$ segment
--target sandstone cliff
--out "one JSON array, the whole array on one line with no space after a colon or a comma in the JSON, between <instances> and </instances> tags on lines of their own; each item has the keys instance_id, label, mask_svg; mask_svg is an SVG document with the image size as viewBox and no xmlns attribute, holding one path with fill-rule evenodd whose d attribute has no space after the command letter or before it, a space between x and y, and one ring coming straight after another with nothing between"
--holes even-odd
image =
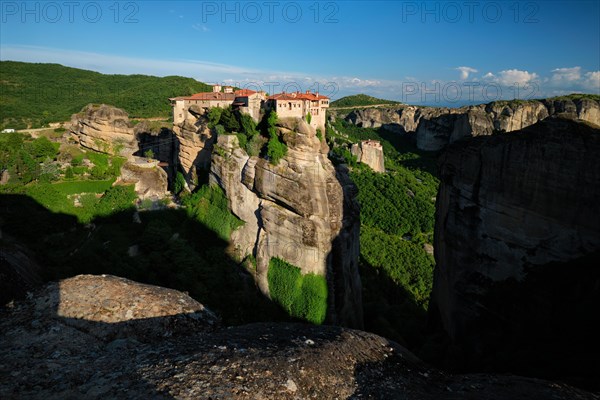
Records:
<instances>
[{"instance_id":1,"label":"sandstone cliff","mask_svg":"<svg viewBox=\"0 0 600 400\"><path fill-rule=\"evenodd\" d=\"M329 326L320 327L297 324L257 324L221 329L212 313L183 293L109 276L79 276L54 283L1 311L0 326L0 398L57 399L77 398L144 399L321 399L366 398L421 400L456 400L470 398L484 400L550 398L560 400L598 399L595 395L562 384L506 375L495 376L486 374L452 375L427 367L401 346L373 334Z\"/></svg>"},{"instance_id":2,"label":"sandstone cliff","mask_svg":"<svg viewBox=\"0 0 600 400\"><path fill-rule=\"evenodd\" d=\"M96 105L90 104L84 108L81 112L72 116L70 129L71 137L77 141L83 147L100 152L128 157L138 150L138 146L134 131L129 122L128 114L124 111L115 107L106 105Z\"/></svg>"},{"instance_id":3,"label":"sandstone cliff","mask_svg":"<svg viewBox=\"0 0 600 400\"><path fill-rule=\"evenodd\" d=\"M316 137L316 131L303 120L282 120L277 128L288 147L288 154L275 166L264 158L250 157L239 146L236 136L220 135L213 151L210 180L222 187L228 198L231 211L246 223L232 234L232 242L241 258L252 254L256 259L256 281L262 292L269 295L267 275L271 258L278 257L300 268L303 274L310 273L325 276L328 280L329 296L328 322L356 327L362 327L361 283L358 273L359 229L358 207L355 198L356 192L345 171L335 169L327 157L328 147Z\"/></svg>"},{"instance_id":4,"label":"sandstone cliff","mask_svg":"<svg viewBox=\"0 0 600 400\"><path fill-rule=\"evenodd\" d=\"M395 108L380 108L355 110L346 115L345 119L360 127L375 128L381 127L399 133L415 132L417 145L421 150L436 151L464 137L490 135L495 132L509 132L522 129L550 116L559 116L564 118L579 119L600 126L600 100L583 99L569 100L546 100L516 101L512 102L500 101L487 104L457 108L422 107L405 105Z\"/></svg>"},{"instance_id":5,"label":"sandstone cliff","mask_svg":"<svg viewBox=\"0 0 600 400\"><path fill-rule=\"evenodd\" d=\"M600 295L600 130L571 120L550 118L515 133L477 138L450 146L440 159L441 182L436 204L435 251L436 265L430 310L433 319L440 322L452 341L464 354L458 365L467 368L491 368L556 377L583 376L598 382L600 371L595 357L600 349L595 332L600 321L597 309ZM547 345L553 345L553 350L548 352Z\"/></svg>"},{"instance_id":6,"label":"sandstone cliff","mask_svg":"<svg viewBox=\"0 0 600 400\"><path fill-rule=\"evenodd\" d=\"M179 158L179 163L185 174L186 179L189 183L196 181L198 176L202 170L207 170L210 168L211 152L215 137L212 131L208 126L208 122L204 115L205 111L201 108L193 105L189 109L186 120L179 124L174 124L173 129L176 139L174 149Z\"/></svg>"},{"instance_id":7,"label":"sandstone cliff","mask_svg":"<svg viewBox=\"0 0 600 400\"><path fill-rule=\"evenodd\" d=\"M366 164L375 172L385 172L383 148L378 141L369 140L356 143L351 146L351 153L357 157L357 161Z\"/></svg>"},{"instance_id":8,"label":"sandstone cliff","mask_svg":"<svg viewBox=\"0 0 600 400\"><path fill-rule=\"evenodd\" d=\"M130 161L126 162L121 169L121 174L118 179L117 183L128 184L134 184L136 193L140 199L158 199L162 198L167 194L168 188L168 177L166 172L158 166L158 161L154 161L148 162L145 158L135 157Z\"/></svg>"}]
</instances>

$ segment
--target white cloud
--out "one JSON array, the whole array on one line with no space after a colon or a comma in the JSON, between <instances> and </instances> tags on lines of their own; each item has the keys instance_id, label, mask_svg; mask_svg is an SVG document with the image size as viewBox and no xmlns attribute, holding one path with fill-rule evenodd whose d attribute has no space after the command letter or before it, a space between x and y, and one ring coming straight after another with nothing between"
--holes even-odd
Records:
<instances>
[{"instance_id":1,"label":"white cloud","mask_svg":"<svg viewBox=\"0 0 600 400\"><path fill-rule=\"evenodd\" d=\"M557 84L566 83L571 83L580 80L581 76L581 67L577 66L576 67L566 68L559 68L552 70L553 74L551 78L552 82Z\"/></svg>"},{"instance_id":2,"label":"white cloud","mask_svg":"<svg viewBox=\"0 0 600 400\"><path fill-rule=\"evenodd\" d=\"M483 77L485 79L494 79L495 77L495 75L491 72L486 73Z\"/></svg>"},{"instance_id":3,"label":"white cloud","mask_svg":"<svg viewBox=\"0 0 600 400\"><path fill-rule=\"evenodd\" d=\"M509 70L504 70L499 72L497 80L500 84L508 86L516 84L521 85L525 85L529 83L538 79L540 77L535 73L530 73L527 71L523 71L515 69L511 69Z\"/></svg>"},{"instance_id":4,"label":"white cloud","mask_svg":"<svg viewBox=\"0 0 600 400\"><path fill-rule=\"evenodd\" d=\"M258 75L260 71L233 65L222 64L199 60L168 60L148 59L97 53L32 46L3 46L1 50L0 59L30 62L40 62L57 63L73 67L98 71L103 73L122 74L144 74L161 76L174 75L190 76L205 82L219 81L230 76L241 77Z\"/></svg>"},{"instance_id":5,"label":"white cloud","mask_svg":"<svg viewBox=\"0 0 600 400\"><path fill-rule=\"evenodd\" d=\"M585 86L590 90L596 93L596 94L600 94L600 69L599 71L595 71L586 73L585 76Z\"/></svg>"},{"instance_id":6,"label":"white cloud","mask_svg":"<svg viewBox=\"0 0 600 400\"><path fill-rule=\"evenodd\" d=\"M372 80L362 79L355 77L353 78L342 78L341 83L346 86L355 87L364 87L377 86L381 84L381 82L376 80Z\"/></svg>"},{"instance_id":7,"label":"white cloud","mask_svg":"<svg viewBox=\"0 0 600 400\"><path fill-rule=\"evenodd\" d=\"M465 66L461 66L454 69L460 71L460 78L461 80L465 80L468 79L468 78L471 73L475 73L479 71L475 69L470 67Z\"/></svg>"},{"instance_id":8,"label":"white cloud","mask_svg":"<svg viewBox=\"0 0 600 400\"><path fill-rule=\"evenodd\" d=\"M207 27L207 26L199 24L193 24L192 27L195 30L202 32L207 32L211 30Z\"/></svg>"}]
</instances>

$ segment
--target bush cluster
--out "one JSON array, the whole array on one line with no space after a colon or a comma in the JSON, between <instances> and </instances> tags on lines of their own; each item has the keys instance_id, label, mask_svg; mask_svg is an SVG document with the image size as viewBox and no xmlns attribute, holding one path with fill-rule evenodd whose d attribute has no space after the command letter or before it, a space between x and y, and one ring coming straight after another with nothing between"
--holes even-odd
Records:
<instances>
[{"instance_id":1,"label":"bush cluster","mask_svg":"<svg viewBox=\"0 0 600 400\"><path fill-rule=\"evenodd\" d=\"M272 300L281 305L289 315L308 321L315 324L321 324L325 319L327 311L327 298L328 292L326 280L322 276L311 273L302 276L300 268L294 266L279 258L272 258L269 263L268 277L269 289Z\"/></svg>"},{"instance_id":2,"label":"bush cluster","mask_svg":"<svg viewBox=\"0 0 600 400\"><path fill-rule=\"evenodd\" d=\"M213 231L224 241L229 241L231 232L244 223L230 212L228 206L228 201L222 189L216 185L204 185L191 195L182 198L182 203L186 208L188 215L200 222Z\"/></svg>"}]
</instances>

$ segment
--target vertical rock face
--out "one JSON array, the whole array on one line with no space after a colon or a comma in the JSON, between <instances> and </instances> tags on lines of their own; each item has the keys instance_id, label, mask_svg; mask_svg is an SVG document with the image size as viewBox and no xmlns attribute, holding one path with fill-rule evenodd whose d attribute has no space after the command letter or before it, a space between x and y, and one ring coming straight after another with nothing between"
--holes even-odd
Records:
<instances>
[{"instance_id":1,"label":"vertical rock face","mask_svg":"<svg viewBox=\"0 0 600 400\"><path fill-rule=\"evenodd\" d=\"M430 311L434 320L439 320L453 342L464 353L463 366L469 368L500 368L522 373L536 373L548 376L600 376L597 362L590 357L598 347L597 337L592 333L599 322L600 278L600 130L575 121L550 118L518 132L479 138L450 146L440 160L441 181L436 208L435 249L436 266Z\"/></svg>"},{"instance_id":2,"label":"vertical rock face","mask_svg":"<svg viewBox=\"0 0 600 400\"><path fill-rule=\"evenodd\" d=\"M139 149L134 155L144 158L146 151L151 150L154 154L153 158L160 161L164 167L168 175L169 180L172 181L176 172L176 168L179 163L178 155L174 148L177 142L176 138L172 130L166 127L154 128L146 121L142 121L136 125L134 129L138 142Z\"/></svg>"},{"instance_id":3,"label":"vertical rock face","mask_svg":"<svg viewBox=\"0 0 600 400\"><path fill-rule=\"evenodd\" d=\"M357 157L357 161L366 164L375 172L385 172L383 148L379 141L371 140L367 140L352 145L351 149L351 153Z\"/></svg>"},{"instance_id":4,"label":"vertical rock face","mask_svg":"<svg viewBox=\"0 0 600 400\"><path fill-rule=\"evenodd\" d=\"M167 194L168 184L168 177L166 172L158 166L156 161L149 163L144 159L137 158L136 161L131 161L124 164L121 169L121 175L119 176L118 183L127 184L134 184L136 193L140 199L150 199L157 200L162 198Z\"/></svg>"},{"instance_id":5,"label":"vertical rock face","mask_svg":"<svg viewBox=\"0 0 600 400\"><path fill-rule=\"evenodd\" d=\"M204 115L204 110L199 107L191 106L185 120L178 124L174 124L173 128L176 138L175 144L176 154L179 154L179 163L184 172L188 182L193 182L198 175L200 170L207 170L210 165L211 153L214 140L214 134L208 126L208 122Z\"/></svg>"},{"instance_id":6,"label":"vertical rock face","mask_svg":"<svg viewBox=\"0 0 600 400\"><path fill-rule=\"evenodd\" d=\"M481 105L457 108L448 108L403 106L389 110L384 108L356 110L346 115L346 120L360 127L373 128L383 127L389 130L402 133L411 132L416 132L417 145L421 150L437 151L462 138L475 136L490 135L495 132L508 132L519 130L552 116L559 116L564 118L579 119L600 126L600 101L591 99L561 100L548 99L540 101L535 100L510 102L502 101Z\"/></svg>"},{"instance_id":7,"label":"vertical rock face","mask_svg":"<svg viewBox=\"0 0 600 400\"><path fill-rule=\"evenodd\" d=\"M267 277L271 257L278 257L300 268L303 274L312 273L324 276L328 279L329 296L328 322L355 327L362 327L361 285L358 273L359 235L359 212L355 198L356 190L349 180L345 171L336 171L327 157L327 146L316 137L316 131L303 120L282 120L277 128L288 146L288 153L276 166L261 158L249 157L239 146L237 137L224 135L218 138L212 158L210 180L224 188L232 212L241 219L245 221L245 225L232 234L232 242L241 257L252 255L256 257L257 265L255 278L259 287L265 294L269 293Z\"/></svg>"},{"instance_id":8,"label":"vertical rock face","mask_svg":"<svg viewBox=\"0 0 600 400\"><path fill-rule=\"evenodd\" d=\"M134 133L134 129L130 127L128 115L125 111L115 107L106 105L96 105L90 104L84 108L81 112L72 116L70 132L73 138L82 146L89 149L114 155L129 156L138 150L137 141Z\"/></svg>"}]
</instances>

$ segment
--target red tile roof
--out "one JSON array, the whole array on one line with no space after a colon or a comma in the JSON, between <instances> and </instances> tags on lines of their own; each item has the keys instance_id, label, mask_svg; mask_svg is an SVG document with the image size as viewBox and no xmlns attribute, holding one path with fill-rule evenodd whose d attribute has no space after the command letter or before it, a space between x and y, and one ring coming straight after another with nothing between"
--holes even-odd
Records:
<instances>
[{"instance_id":1,"label":"red tile roof","mask_svg":"<svg viewBox=\"0 0 600 400\"><path fill-rule=\"evenodd\" d=\"M248 89L240 89L242 90L235 91L236 98L237 97L245 97L250 96L257 93L258 92Z\"/></svg>"},{"instance_id":2,"label":"red tile roof","mask_svg":"<svg viewBox=\"0 0 600 400\"><path fill-rule=\"evenodd\" d=\"M312 93L306 93L295 92L291 93L281 93L272 95L267 98L273 100L309 100L314 101L319 100L330 99L326 96Z\"/></svg>"}]
</instances>

